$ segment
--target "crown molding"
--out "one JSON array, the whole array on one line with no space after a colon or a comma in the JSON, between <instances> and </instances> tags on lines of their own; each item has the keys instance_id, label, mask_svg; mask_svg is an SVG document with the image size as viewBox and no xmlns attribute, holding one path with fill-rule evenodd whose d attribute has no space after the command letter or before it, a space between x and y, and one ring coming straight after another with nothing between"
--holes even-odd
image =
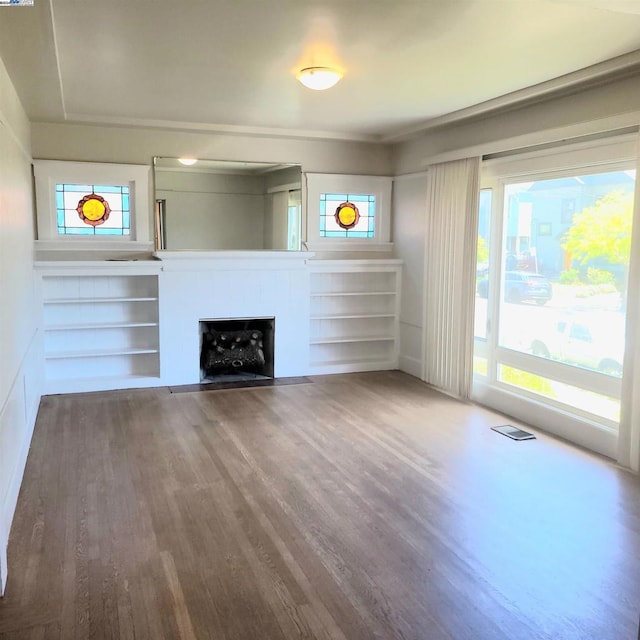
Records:
<instances>
[{"instance_id":1,"label":"crown molding","mask_svg":"<svg viewBox=\"0 0 640 640\"><path fill-rule=\"evenodd\" d=\"M76 114L70 113L65 116L64 124L75 124L132 128L156 129L194 133L215 133L225 135L256 137L270 137L300 139L314 139L371 143L381 143L380 135L349 133L332 131L293 129L208 123L174 121L170 120L121 117Z\"/></svg>"},{"instance_id":2,"label":"crown molding","mask_svg":"<svg viewBox=\"0 0 640 640\"><path fill-rule=\"evenodd\" d=\"M28 162L32 161L31 151L25 147L21 139L4 115L0 108L0 128L4 129L16 145L24 159Z\"/></svg>"},{"instance_id":3,"label":"crown molding","mask_svg":"<svg viewBox=\"0 0 640 640\"><path fill-rule=\"evenodd\" d=\"M381 136L379 141L386 144L402 142L432 129L463 120L485 115L517 106L521 107L548 99L557 95L574 93L588 86L605 84L614 80L629 76L640 71L640 50L631 52L579 70L471 106L427 120L419 125L395 131Z\"/></svg>"},{"instance_id":4,"label":"crown molding","mask_svg":"<svg viewBox=\"0 0 640 640\"><path fill-rule=\"evenodd\" d=\"M0 128L4 129L16 145L26 161L31 162L32 158L30 149L25 146L25 142L19 132L14 127L14 123L12 123L5 113L0 103ZM10 82L10 77L2 60L0 58L0 82L6 79ZM13 90L17 94L13 85L11 85Z\"/></svg>"},{"instance_id":5,"label":"crown molding","mask_svg":"<svg viewBox=\"0 0 640 640\"><path fill-rule=\"evenodd\" d=\"M487 154L499 154L517 151L523 151L541 145L551 145L571 141L577 144L589 137L608 132L615 136L617 131L620 135L632 134L637 136L640 120L640 111L633 111L624 114L546 129L541 129L533 133L529 133L468 147L453 149L446 152L424 157L420 162L420 166L427 170L430 165L477 156L483 156Z\"/></svg>"},{"instance_id":6,"label":"crown molding","mask_svg":"<svg viewBox=\"0 0 640 640\"><path fill-rule=\"evenodd\" d=\"M46 5L49 9L53 43L53 47L57 77L56 78L59 90L63 117L66 119L67 115L63 84L58 41L55 15L53 5L53 0L49 0Z\"/></svg>"}]
</instances>

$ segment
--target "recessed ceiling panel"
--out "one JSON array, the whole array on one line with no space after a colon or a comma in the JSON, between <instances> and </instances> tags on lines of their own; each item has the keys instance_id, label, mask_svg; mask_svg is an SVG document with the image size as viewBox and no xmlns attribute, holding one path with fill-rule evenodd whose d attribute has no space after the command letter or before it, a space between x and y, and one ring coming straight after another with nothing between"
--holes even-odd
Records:
<instances>
[{"instance_id":1,"label":"recessed ceiling panel","mask_svg":"<svg viewBox=\"0 0 640 640\"><path fill-rule=\"evenodd\" d=\"M31 118L106 121L163 121L211 125L325 131L357 135L384 135L557 77L640 48L640 15L607 10L596 3L583 4L558 0L520 0L512 2L481 0L309 1L289 0L178 2L167 0L139 0L132 2L53 0L53 16L44 0L31 18L6 9L0 13L0 51ZM344 71L344 79L325 93L307 90L294 77L305 66L335 66Z\"/></svg>"}]
</instances>

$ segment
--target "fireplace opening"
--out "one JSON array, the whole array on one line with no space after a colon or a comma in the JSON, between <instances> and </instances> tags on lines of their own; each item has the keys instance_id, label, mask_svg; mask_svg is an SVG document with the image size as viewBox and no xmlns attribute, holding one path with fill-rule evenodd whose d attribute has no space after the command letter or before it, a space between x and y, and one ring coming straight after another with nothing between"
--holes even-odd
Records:
<instances>
[{"instance_id":1,"label":"fireplace opening","mask_svg":"<svg viewBox=\"0 0 640 640\"><path fill-rule=\"evenodd\" d=\"M274 348L275 318L238 318L236 319L210 319L200 320L200 382L235 381L274 378Z\"/></svg>"}]
</instances>

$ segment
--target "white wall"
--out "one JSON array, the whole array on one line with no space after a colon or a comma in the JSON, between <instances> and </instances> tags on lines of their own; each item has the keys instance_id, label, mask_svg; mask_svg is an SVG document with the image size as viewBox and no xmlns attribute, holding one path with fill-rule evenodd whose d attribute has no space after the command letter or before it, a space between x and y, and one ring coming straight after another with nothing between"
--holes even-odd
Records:
<instances>
[{"instance_id":1,"label":"white wall","mask_svg":"<svg viewBox=\"0 0 640 640\"><path fill-rule=\"evenodd\" d=\"M194 133L151 129L47 123L32 123L32 153L34 158L150 164L154 156L181 157L185 156L209 159L266 162L299 163L305 172L319 172L376 175L390 175L391 155L388 145L352 142L236 135L209 133Z\"/></svg>"},{"instance_id":2,"label":"white wall","mask_svg":"<svg viewBox=\"0 0 640 640\"><path fill-rule=\"evenodd\" d=\"M394 180L392 203L392 234L395 256L404 259L402 279L400 322L400 352L399 365L400 369L417 377L422 377L422 341L423 323L425 222L426 216L427 181L425 172L403 177Z\"/></svg>"},{"instance_id":3,"label":"white wall","mask_svg":"<svg viewBox=\"0 0 640 640\"><path fill-rule=\"evenodd\" d=\"M430 130L411 140L395 145L392 152L394 175L402 174L425 169L429 159L478 146L481 153L492 153L512 148L512 141L517 145L524 137L528 138L527 144L541 144L637 124L640 122L640 74L582 89L572 94L540 101L528 106L503 110L490 115L456 122Z\"/></svg>"},{"instance_id":4,"label":"white wall","mask_svg":"<svg viewBox=\"0 0 640 640\"><path fill-rule=\"evenodd\" d=\"M288 191L280 191L265 196L264 243L264 248L278 251L287 250L288 238L288 209L289 195Z\"/></svg>"},{"instance_id":5,"label":"white wall","mask_svg":"<svg viewBox=\"0 0 640 640\"><path fill-rule=\"evenodd\" d=\"M300 184L301 180L300 167L288 167L272 172L264 173L265 185L266 190L273 189L286 185Z\"/></svg>"},{"instance_id":6,"label":"white wall","mask_svg":"<svg viewBox=\"0 0 640 640\"><path fill-rule=\"evenodd\" d=\"M264 248L274 250L287 250L289 238L289 218L288 214L289 196L289 191L298 189L302 192L302 176L299 167L290 167L265 174L265 188L267 193L265 205L265 215ZM303 231L303 221L299 220L299 233ZM304 221L304 228L306 228L306 220ZM277 190L284 187L282 191Z\"/></svg>"},{"instance_id":7,"label":"white wall","mask_svg":"<svg viewBox=\"0 0 640 640\"><path fill-rule=\"evenodd\" d=\"M7 576L7 544L40 397L41 383L41 363L39 347L39 312L35 304L33 260L34 221L32 199L29 124L4 67L0 60L0 338L0 593L5 587Z\"/></svg>"},{"instance_id":8,"label":"white wall","mask_svg":"<svg viewBox=\"0 0 640 640\"><path fill-rule=\"evenodd\" d=\"M194 157L203 159L300 164L304 172L382 176L391 175L391 149L388 145L334 140L286 138L196 132L172 131L150 128L134 128L52 123L32 123L32 154L34 158L102 162L142 164L150 165L154 156L173 157ZM350 258L343 252L322 254L328 258ZM279 185L281 178L274 173L267 181L267 189L273 186L272 177ZM369 258L389 256L383 252L367 254ZM352 257L366 257L356 254Z\"/></svg>"},{"instance_id":9,"label":"white wall","mask_svg":"<svg viewBox=\"0 0 640 640\"><path fill-rule=\"evenodd\" d=\"M424 238L424 213L426 205L426 178L418 172L425 172L430 163L464 157L470 154L488 154L515 148L519 145L542 144L629 126L640 123L640 76L630 76L576 91L572 94L539 101L530 105L502 110L491 115L469 119L434 128L410 140L394 145L392 149L392 165L395 176L392 212L394 253L404 260L401 323L400 368L414 375L420 376L422 362L417 361L421 353L422 329Z\"/></svg>"}]
</instances>

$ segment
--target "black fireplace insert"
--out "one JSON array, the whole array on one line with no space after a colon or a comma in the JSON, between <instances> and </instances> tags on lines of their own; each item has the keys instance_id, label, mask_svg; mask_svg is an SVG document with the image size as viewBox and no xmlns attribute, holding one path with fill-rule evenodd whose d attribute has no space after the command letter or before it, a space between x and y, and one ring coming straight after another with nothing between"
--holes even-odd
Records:
<instances>
[{"instance_id":1,"label":"black fireplace insert","mask_svg":"<svg viewBox=\"0 0 640 640\"><path fill-rule=\"evenodd\" d=\"M241 319L209 319L200 321L200 333L201 339L200 362L201 381L211 381L223 378L244 376L274 378L274 342L275 318L243 318Z\"/></svg>"}]
</instances>

